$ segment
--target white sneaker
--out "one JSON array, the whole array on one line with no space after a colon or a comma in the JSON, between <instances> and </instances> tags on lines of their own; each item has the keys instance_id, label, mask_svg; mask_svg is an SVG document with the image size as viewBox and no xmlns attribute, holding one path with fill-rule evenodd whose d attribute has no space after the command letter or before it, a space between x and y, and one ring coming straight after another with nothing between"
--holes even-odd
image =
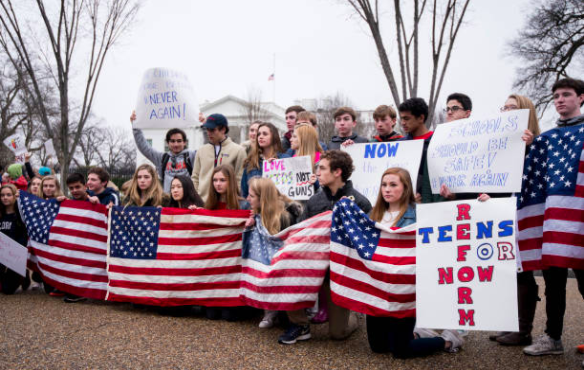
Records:
<instances>
[{"instance_id":1,"label":"white sneaker","mask_svg":"<svg viewBox=\"0 0 584 370\"><path fill-rule=\"evenodd\" d=\"M463 343L463 339L459 332L456 330L452 330L448 329L443 331L440 337L441 337L446 341L451 342L451 346L446 351L450 353L454 353L458 352L460 348L461 348Z\"/></svg>"},{"instance_id":2,"label":"white sneaker","mask_svg":"<svg viewBox=\"0 0 584 370\"><path fill-rule=\"evenodd\" d=\"M541 355L556 355L564 353L563 345L561 340L555 340L546 334L543 334L538 337L534 339L533 343L529 346L524 348L523 352L528 355L536 356Z\"/></svg>"},{"instance_id":3,"label":"white sneaker","mask_svg":"<svg viewBox=\"0 0 584 370\"><path fill-rule=\"evenodd\" d=\"M431 329L421 328L415 328L414 331L415 334L417 334L418 338L428 338L439 337L440 335L435 331Z\"/></svg>"},{"instance_id":4,"label":"white sneaker","mask_svg":"<svg viewBox=\"0 0 584 370\"><path fill-rule=\"evenodd\" d=\"M259 324L259 328L266 329L264 328L269 328L273 327L275 319L276 319L278 312L278 311L269 310L265 310L264 316Z\"/></svg>"}]
</instances>

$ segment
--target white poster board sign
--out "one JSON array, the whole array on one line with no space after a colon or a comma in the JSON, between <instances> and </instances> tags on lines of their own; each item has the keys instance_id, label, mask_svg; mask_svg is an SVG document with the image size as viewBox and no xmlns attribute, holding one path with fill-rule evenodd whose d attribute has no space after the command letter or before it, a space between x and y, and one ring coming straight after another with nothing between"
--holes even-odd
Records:
<instances>
[{"instance_id":1,"label":"white poster board sign","mask_svg":"<svg viewBox=\"0 0 584 370\"><path fill-rule=\"evenodd\" d=\"M263 177L271 179L281 193L294 200L308 200L314 193L314 185L310 184L309 180L310 176L313 172L313 168L310 155L298 157L277 159L270 162L266 161L263 162Z\"/></svg>"},{"instance_id":2,"label":"white poster board sign","mask_svg":"<svg viewBox=\"0 0 584 370\"><path fill-rule=\"evenodd\" d=\"M368 198L371 204L375 204L379 191L382 173L387 169L393 167L398 167L403 168L409 171L413 188L416 189L417 177L420 165L424 141L422 140L410 140L406 141L375 143L370 143L354 144L341 149L348 153L352 158L355 169L350 179L355 189Z\"/></svg>"},{"instance_id":3,"label":"white poster board sign","mask_svg":"<svg viewBox=\"0 0 584 370\"><path fill-rule=\"evenodd\" d=\"M164 68L152 68L145 72L139 89L136 107L136 120L133 124L133 128L156 128L160 129L171 128L189 128L200 124L198 119L199 111L199 107L194 90L186 74L178 71Z\"/></svg>"},{"instance_id":4,"label":"white poster board sign","mask_svg":"<svg viewBox=\"0 0 584 370\"><path fill-rule=\"evenodd\" d=\"M27 151L25 142L25 138L19 134L14 134L4 139L4 144L16 155L14 156L19 156L26 153Z\"/></svg>"},{"instance_id":5,"label":"white poster board sign","mask_svg":"<svg viewBox=\"0 0 584 370\"><path fill-rule=\"evenodd\" d=\"M9 237L3 233L0 233L0 263L22 276L25 276L28 253L28 249L13 240Z\"/></svg>"},{"instance_id":6,"label":"white poster board sign","mask_svg":"<svg viewBox=\"0 0 584 370\"><path fill-rule=\"evenodd\" d=\"M520 192L526 143L521 140L522 133L527 129L529 110L515 110L481 118L471 118L449 122L438 125L432 137L427 154L429 174L433 193L438 195L442 184L446 184L451 192L485 193Z\"/></svg>"},{"instance_id":7,"label":"white poster board sign","mask_svg":"<svg viewBox=\"0 0 584 370\"><path fill-rule=\"evenodd\" d=\"M516 275L517 271L516 258L515 226L516 218L516 198L499 198L481 202L476 200L422 204L417 205L416 284L416 298L417 326L423 328L503 331L518 331L517 294Z\"/></svg>"}]
</instances>

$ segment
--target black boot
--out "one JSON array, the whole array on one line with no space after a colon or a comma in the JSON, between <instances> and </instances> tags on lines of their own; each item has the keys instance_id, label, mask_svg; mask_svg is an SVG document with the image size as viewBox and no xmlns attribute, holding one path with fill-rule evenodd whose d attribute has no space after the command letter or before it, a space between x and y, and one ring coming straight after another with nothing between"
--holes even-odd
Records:
<instances>
[{"instance_id":1,"label":"black boot","mask_svg":"<svg viewBox=\"0 0 584 370\"><path fill-rule=\"evenodd\" d=\"M503 345L529 345L532 341L531 332L533 328L533 322L535 314L537 302L540 300L538 296L538 285L518 285L518 302L519 324L519 332L515 332L496 338L497 342Z\"/></svg>"}]
</instances>

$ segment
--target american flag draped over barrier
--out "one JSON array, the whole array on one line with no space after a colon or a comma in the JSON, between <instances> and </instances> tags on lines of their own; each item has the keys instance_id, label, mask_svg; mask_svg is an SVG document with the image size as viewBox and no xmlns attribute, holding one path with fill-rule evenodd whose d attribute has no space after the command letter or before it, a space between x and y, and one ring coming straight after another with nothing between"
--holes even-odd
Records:
<instances>
[{"instance_id":1,"label":"american flag draped over barrier","mask_svg":"<svg viewBox=\"0 0 584 370\"><path fill-rule=\"evenodd\" d=\"M109 280L107 300L121 301L160 306L194 305L217 306L236 306L241 305L239 294L241 267L242 234L245 222L249 215L249 211L238 210L230 211L187 210L171 208L141 207L113 207L111 212L108 266Z\"/></svg>"},{"instance_id":2,"label":"american flag draped over barrier","mask_svg":"<svg viewBox=\"0 0 584 370\"><path fill-rule=\"evenodd\" d=\"M328 211L292 226L274 235L270 235L261 223L260 218L256 214L256 226L244 233L242 282L240 291L242 301L246 304L258 308L274 310L293 310L310 307L314 305L327 270L329 266L331 212Z\"/></svg>"},{"instance_id":3,"label":"american flag draped over barrier","mask_svg":"<svg viewBox=\"0 0 584 370\"><path fill-rule=\"evenodd\" d=\"M107 211L105 206L84 201L66 200L60 203L55 200L44 200L21 190L19 198L19 209L29 235L30 267L38 271L42 276L44 281L62 291L80 296L96 299L105 299L108 278L106 271L107 229Z\"/></svg>"},{"instance_id":4,"label":"american flag draped over barrier","mask_svg":"<svg viewBox=\"0 0 584 370\"><path fill-rule=\"evenodd\" d=\"M415 267L415 248L416 244L415 225L393 230L371 220L355 203L348 199L343 199L334 206L331 234L330 273L332 300L338 305L354 311L374 316L388 316L400 318L415 316Z\"/></svg>"},{"instance_id":5,"label":"american flag draped over barrier","mask_svg":"<svg viewBox=\"0 0 584 370\"><path fill-rule=\"evenodd\" d=\"M536 270L551 266L580 269L584 268L584 124L567 127L558 127L548 131L537 137L529 149L524 168L522 191L518 201L518 242L523 270Z\"/></svg>"}]
</instances>

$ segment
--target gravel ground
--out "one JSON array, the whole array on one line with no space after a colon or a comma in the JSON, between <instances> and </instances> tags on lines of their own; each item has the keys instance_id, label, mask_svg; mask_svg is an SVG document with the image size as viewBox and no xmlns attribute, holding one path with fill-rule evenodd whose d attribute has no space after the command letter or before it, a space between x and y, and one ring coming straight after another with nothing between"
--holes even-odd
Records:
<instances>
[{"instance_id":1,"label":"gravel ground","mask_svg":"<svg viewBox=\"0 0 584 370\"><path fill-rule=\"evenodd\" d=\"M575 279L568 279L568 299L563 340L566 354L558 356L530 357L522 354L520 347L502 347L488 340L488 332L471 332L467 337L462 350L456 354L439 353L428 357L404 360L395 359L390 355L373 354L368 347L364 325L346 341L332 341L327 339L328 325L312 325L312 340L285 347L276 343L282 328L263 330L257 328L260 317L241 322L211 321L199 316L179 317L164 316L151 309L138 309L130 305L94 301L72 304L67 304L56 298L50 297L36 290L10 296L0 295L0 369L77 368L99 368L232 369L237 368L270 369L361 369L369 368L420 369L581 369L584 356L575 352L576 345L584 343L584 302L578 292ZM542 333L545 319L544 305L539 303L534 330L535 335ZM538 284L543 285L542 279L538 277Z\"/></svg>"}]
</instances>

